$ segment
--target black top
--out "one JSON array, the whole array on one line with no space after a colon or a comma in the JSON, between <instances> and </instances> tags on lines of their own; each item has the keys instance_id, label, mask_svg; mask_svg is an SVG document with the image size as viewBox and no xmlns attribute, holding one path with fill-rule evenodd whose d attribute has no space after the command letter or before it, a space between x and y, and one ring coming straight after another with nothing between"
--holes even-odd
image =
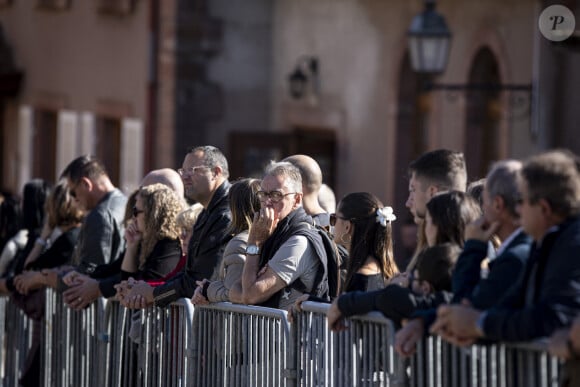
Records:
<instances>
[{"instance_id":1,"label":"black top","mask_svg":"<svg viewBox=\"0 0 580 387\"><path fill-rule=\"evenodd\" d=\"M352 276L350 285L346 292L357 291L362 291L366 292L383 289L385 287L385 283L383 275L379 273L371 275L367 275L356 273Z\"/></svg>"},{"instance_id":2,"label":"black top","mask_svg":"<svg viewBox=\"0 0 580 387\"><path fill-rule=\"evenodd\" d=\"M122 279L124 280L132 277L138 280L158 280L163 278L175 269L181 257L182 252L181 249L180 241L166 238L156 243L152 251L147 257L143 266L136 272L130 272L122 271Z\"/></svg>"},{"instance_id":3,"label":"black top","mask_svg":"<svg viewBox=\"0 0 580 387\"><path fill-rule=\"evenodd\" d=\"M74 227L63 233L54 241L48 249L38 256L36 260L28 265L25 269L32 270L39 270L47 268L53 268L71 263L73 252L79 236L80 227Z\"/></svg>"}]
</instances>

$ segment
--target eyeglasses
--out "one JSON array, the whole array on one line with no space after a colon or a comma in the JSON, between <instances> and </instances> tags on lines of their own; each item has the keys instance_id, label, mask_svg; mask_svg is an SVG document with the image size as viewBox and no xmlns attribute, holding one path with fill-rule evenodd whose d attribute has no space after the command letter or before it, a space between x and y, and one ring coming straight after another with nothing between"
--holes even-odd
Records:
<instances>
[{"instance_id":1,"label":"eyeglasses","mask_svg":"<svg viewBox=\"0 0 580 387\"><path fill-rule=\"evenodd\" d=\"M329 222L332 227L334 227L336 223L337 219L341 219L346 221L350 221L354 219L349 219L336 215L338 214L332 213L329 216Z\"/></svg>"},{"instance_id":2,"label":"eyeglasses","mask_svg":"<svg viewBox=\"0 0 580 387\"><path fill-rule=\"evenodd\" d=\"M140 210L135 206L133 206L132 210L132 214L134 218L137 218L139 214L144 213L144 210Z\"/></svg>"},{"instance_id":3,"label":"eyeglasses","mask_svg":"<svg viewBox=\"0 0 580 387\"><path fill-rule=\"evenodd\" d=\"M268 198L270 199L272 203L277 203L281 201L285 196L289 195L296 194L296 192L287 193L285 194L279 191L272 191L268 192L264 191L258 191L256 194L259 200L263 202L267 200Z\"/></svg>"},{"instance_id":4,"label":"eyeglasses","mask_svg":"<svg viewBox=\"0 0 580 387\"><path fill-rule=\"evenodd\" d=\"M210 168L206 166L194 166L196 167L191 167L183 169L184 168L180 168L176 171L178 172L180 176L191 176L195 174L196 172L205 170Z\"/></svg>"}]
</instances>

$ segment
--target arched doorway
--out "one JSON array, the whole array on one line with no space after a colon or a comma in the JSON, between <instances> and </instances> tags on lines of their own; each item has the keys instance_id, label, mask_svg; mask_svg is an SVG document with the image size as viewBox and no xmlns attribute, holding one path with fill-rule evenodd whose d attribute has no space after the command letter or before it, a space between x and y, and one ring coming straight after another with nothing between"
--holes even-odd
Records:
<instances>
[{"instance_id":1,"label":"arched doorway","mask_svg":"<svg viewBox=\"0 0 580 387\"><path fill-rule=\"evenodd\" d=\"M497 86L501 84L498 65L494 55L489 48L483 46L474 57L469 74L469 84L476 86L466 93L466 117L465 154L469 180L473 181L485 176L491 163L499 158L500 152L500 142L499 129L502 112L500 97L500 91Z\"/></svg>"}]
</instances>

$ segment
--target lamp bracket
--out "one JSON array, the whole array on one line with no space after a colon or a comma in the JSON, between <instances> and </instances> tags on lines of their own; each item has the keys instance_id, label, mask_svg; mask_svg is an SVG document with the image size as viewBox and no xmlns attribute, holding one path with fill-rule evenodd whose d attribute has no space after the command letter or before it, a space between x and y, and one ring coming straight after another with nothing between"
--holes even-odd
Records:
<instances>
[{"instance_id":1,"label":"lamp bracket","mask_svg":"<svg viewBox=\"0 0 580 387\"><path fill-rule=\"evenodd\" d=\"M478 83L456 84L446 84L426 82L424 86L425 91L437 90L454 91L527 91L531 92L532 88L532 84L510 84L488 83Z\"/></svg>"}]
</instances>

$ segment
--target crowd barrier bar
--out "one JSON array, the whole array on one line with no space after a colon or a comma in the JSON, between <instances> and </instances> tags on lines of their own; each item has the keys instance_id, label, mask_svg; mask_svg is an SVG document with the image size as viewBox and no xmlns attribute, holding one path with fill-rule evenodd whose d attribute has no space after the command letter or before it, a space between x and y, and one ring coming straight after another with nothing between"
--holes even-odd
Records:
<instances>
[{"instance_id":1,"label":"crowd barrier bar","mask_svg":"<svg viewBox=\"0 0 580 387\"><path fill-rule=\"evenodd\" d=\"M6 297L0 297L3 301L5 315L1 317L4 322L2 355L4 359L2 369L2 386L15 386L19 384L19 380L24 370L27 355L33 340L33 320L27 317L25 313Z\"/></svg>"},{"instance_id":2,"label":"crowd barrier bar","mask_svg":"<svg viewBox=\"0 0 580 387\"><path fill-rule=\"evenodd\" d=\"M289 353L291 345L289 325L286 311L275 309L226 303L218 303L196 307L194 315L193 335L195 378L194 385L205 386L222 386L226 385L245 386L294 386L295 382L287 380L289 365Z\"/></svg>"},{"instance_id":3,"label":"crowd barrier bar","mask_svg":"<svg viewBox=\"0 0 580 387\"><path fill-rule=\"evenodd\" d=\"M559 382L561 362L548 354L546 341L523 343L476 344L465 348L456 347L446 342L439 337L432 336L420 342L410 364L410 385L422 387L450 386L455 387L506 387L517 386L536 387L558 386Z\"/></svg>"},{"instance_id":4,"label":"crowd barrier bar","mask_svg":"<svg viewBox=\"0 0 580 387\"><path fill-rule=\"evenodd\" d=\"M191 362L191 328L193 316L193 307L188 299L180 299L173 303L166 309L152 307L142 311L126 309L114 300L109 300L106 311L107 331L103 336L108 343L107 358L108 368L106 372L108 386L132 385L153 386L189 386L193 377L193 366Z\"/></svg>"},{"instance_id":5,"label":"crowd barrier bar","mask_svg":"<svg viewBox=\"0 0 580 387\"><path fill-rule=\"evenodd\" d=\"M416 354L409 360L401 360L393 351L394 329L392 322L378 313L350 318L346 332L333 333L328 329L325 315L329 305L305 302L290 328L286 311L225 303L196 307L195 312L188 299L181 299L166 309L152 308L137 313L142 316L137 331L129 334L135 324L131 318L135 313L120 306L115 302L108 302L105 314L103 298L82 311L73 311L63 304L61 295L48 288L46 292L46 311L43 323L43 380L45 386L113 386L130 384L176 386L200 385L209 386L235 385L240 386L340 386L361 385L384 386L495 386L500 387L523 386L557 386L562 362L548 354L545 342L514 344L479 344L466 348L455 347L436 337L430 337L420 342ZM32 341L32 321L8 299L3 298L4 310L2 384L8 386L17 385ZM132 380L119 378L119 368L134 369ZM136 354L131 362L124 364L127 352Z\"/></svg>"},{"instance_id":6,"label":"crowd barrier bar","mask_svg":"<svg viewBox=\"0 0 580 387\"><path fill-rule=\"evenodd\" d=\"M404 367L402 361L396 354L393 347L395 330L393 323L377 312L351 318L347 321L348 329L341 332L332 332L328 327L326 316L330 304L303 302L301 311L296 313L292 327L296 352L297 386L405 386Z\"/></svg>"},{"instance_id":7,"label":"crowd barrier bar","mask_svg":"<svg viewBox=\"0 0 580 387\"><path fill-rule=\"evenodd\" d=\"M105 372L106 366L102 361L105 357L106 347L99 334L103 331L105 299L100 298L83 310L77 311L70 309L64 302L61 294L50 288L46 288L46 292L44 324L42 346L42 357L44 386L102 386L102 376Z\"/></svg>"}]
</instances>

